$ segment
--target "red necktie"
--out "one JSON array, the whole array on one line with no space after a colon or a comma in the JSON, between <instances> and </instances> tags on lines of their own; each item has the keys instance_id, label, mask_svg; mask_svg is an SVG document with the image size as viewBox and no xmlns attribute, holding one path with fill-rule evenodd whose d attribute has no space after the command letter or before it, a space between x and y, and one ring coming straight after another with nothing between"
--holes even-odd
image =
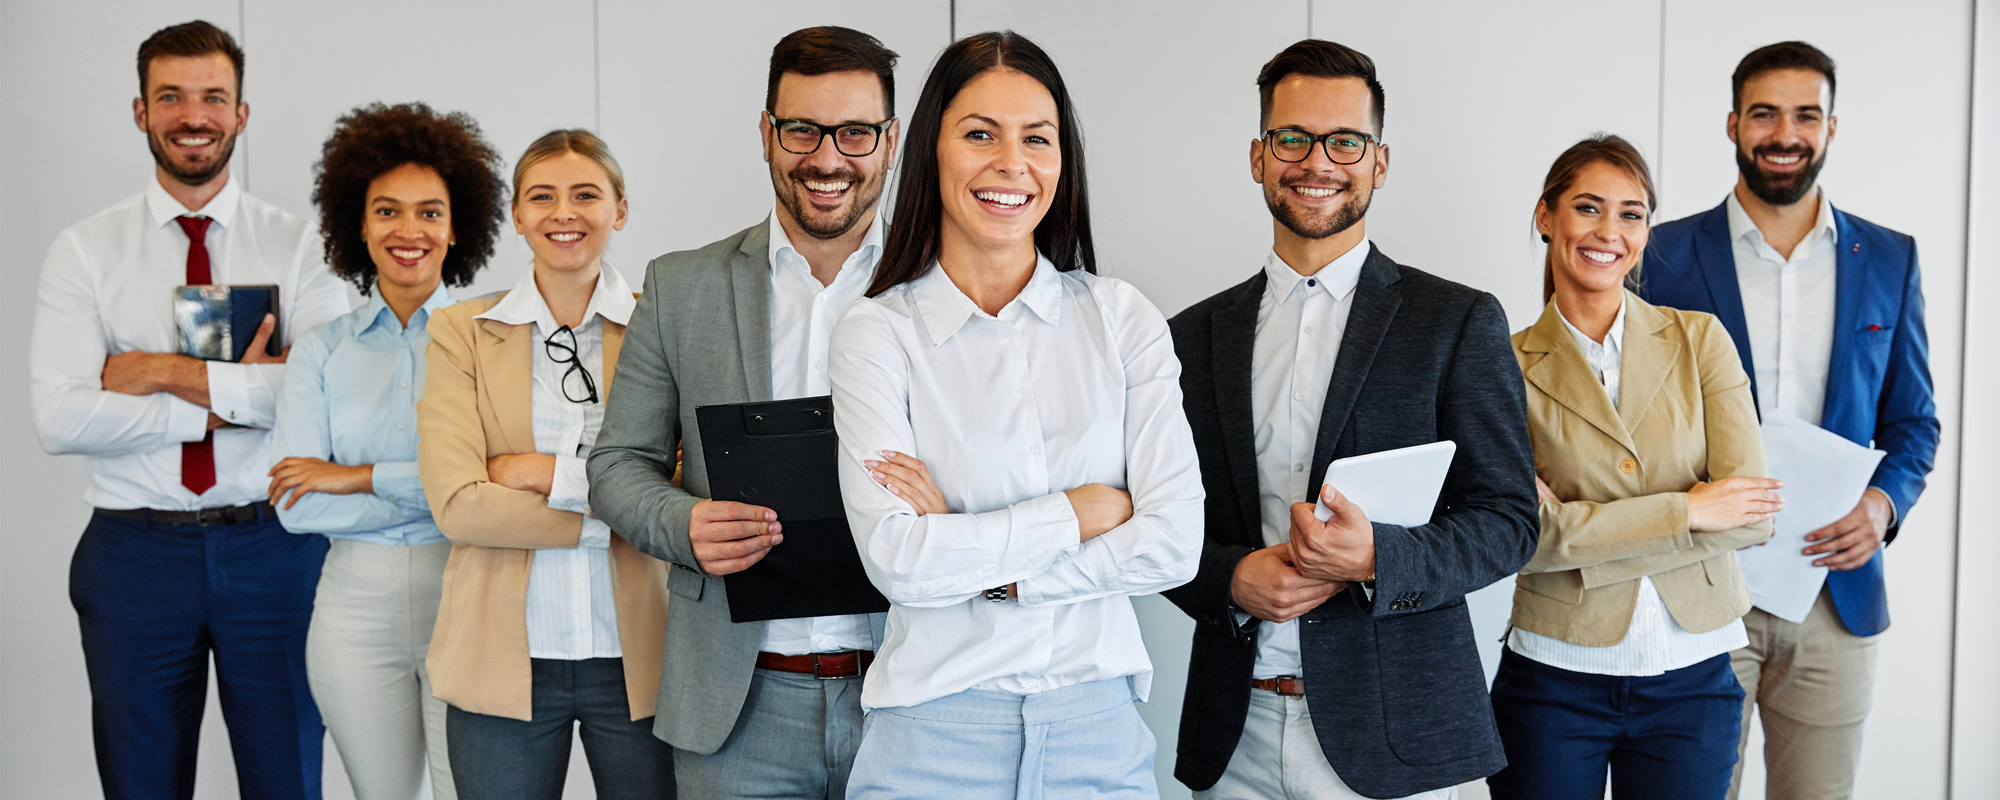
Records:
<instances>
[{"instance_id":1,"label":"red necktie","mask_svg":"<svg viewBox=\"0 0 2000 800\"><path fill-rule=\"evenodd\" d=\"M197 442L183 443L181 450L181 484L196 495L202 494L216 483L211 431L205 434L203 439ZM175 219L190 240L186 264L186 284L201 285L211 283L210 257L205 242L205 234L211 222L210 218L182 216Z\"/></svg>"}]
</instances>

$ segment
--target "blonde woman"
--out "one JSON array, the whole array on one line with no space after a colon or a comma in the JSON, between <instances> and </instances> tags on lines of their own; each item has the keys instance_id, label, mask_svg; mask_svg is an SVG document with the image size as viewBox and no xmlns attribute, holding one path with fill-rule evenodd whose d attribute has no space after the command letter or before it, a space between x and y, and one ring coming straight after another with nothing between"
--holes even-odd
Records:
<instances>
[{"instance_id":1,"label":"blonde woman","mask_svg":"<svg viewBox=\"0 0 2000 800\"><path fill-rule=\"evenodd\" d=\"M602 262L608 240L627 220L622 173L601 140L586 131L557 130L534 142L516 166L512 221L534 254L532 270L505 295L461 303L434 316L426 393L419 405L420 473L440 530L454 543L429 661L436 694L448 704L449 757L462 800L560 798L575 726L579 727L599 798L659 799L675 796L670 749L651 735L666 609L664 563L642 554L589 514L585 461L603 417L603 400L635 299L624 280Z\"/></svg>"}]
</instances>

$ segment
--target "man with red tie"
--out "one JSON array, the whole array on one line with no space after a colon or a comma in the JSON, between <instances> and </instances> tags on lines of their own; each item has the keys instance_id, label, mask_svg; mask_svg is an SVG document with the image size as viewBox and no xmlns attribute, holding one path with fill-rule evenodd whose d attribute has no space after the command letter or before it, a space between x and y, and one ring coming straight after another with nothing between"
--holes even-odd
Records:
<instances>
[{"instance_id":1,"label":"man with red tie","mask_svg":"<svg viewBox=\"0 0 2000 800\"><path fill-rule=\"evenodd\" d=\"M140 46L137 63L142 95L133 101L134 122L147 137L157 170L145 190L59 233L44 263L31 346L32 398L40 440L50 454L82 454L90 460L86 500L95 508L71 562L70 594L79 618L91 689L97 762L106 799L192 797L196 749L212 656L243 797L319 798L323 725L306 683L303 647L326 542L323 537L288 535L267 502L268 436L285 359L264 354L275 329L288 339L349 310L343 285L324 268L319 237L306 221L245 194L229 173L230 154L250 112L240 98L243 53L228 32L200 20L159 30ZM171 291L179 284L276 284L280 319L267 315L240 364L177 356Z\"/></svg>"}]
</instances>

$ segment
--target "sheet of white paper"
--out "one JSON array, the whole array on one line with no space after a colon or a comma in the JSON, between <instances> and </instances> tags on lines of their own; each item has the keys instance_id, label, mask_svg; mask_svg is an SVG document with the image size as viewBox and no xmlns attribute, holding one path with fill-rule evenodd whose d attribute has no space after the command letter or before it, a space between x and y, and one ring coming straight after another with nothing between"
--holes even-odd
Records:
<instances>
[{"instance_id":1,"label":"sheet of white paper","mask_svg":"<svg viewBox=\"0 0 2000 800\"><path fill-rule=\"evenodd\" d=\"M1839 520L1858 504L1884 452L1857 445L1833 433L1794 417L1773 415L1764 421L1761 428L1771 476L1783 482L1784 510L1774 517L1774 533L1765 545L1740 549L1737 554L1756 606L1780 618L1796 623L1805 621L1823 584L1827 568L1811 565L1816 556L1803 555L1806 534Z\"/></svg>"},{"instance_id":2,"label":"sheet of white paper","mask_svg":"<svg viewBox=\"0 0 2000 800\"><path fill-rule=\"evenodd\" d=\"M1334 460L1328 467L1322 484L1330 485L1358 506L1370 521L1413 527L1428 523L1455 453L1456 443L1448 440ZM1321 502L1316 502L1315 515L1323 522L1331 517L1331 511Z\"/></svg>"}]
</instances>

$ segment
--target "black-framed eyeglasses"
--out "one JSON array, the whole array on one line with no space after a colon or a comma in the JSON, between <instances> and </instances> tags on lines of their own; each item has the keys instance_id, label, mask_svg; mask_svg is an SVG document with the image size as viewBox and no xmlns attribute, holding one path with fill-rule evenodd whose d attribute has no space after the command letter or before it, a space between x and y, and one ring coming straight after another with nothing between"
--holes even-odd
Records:
<instances>
[{"instance_id":1,"label":"black-framed eyeglasses","mask_svg":"<svg viewBox=\"0 0 2000 800\"><path fill-rule=\"evenodd\" d=\"M811 155L819 149L827 137L832 137L839 153L849 157L864 157L872 154L880 144L883 132L894 121L893 117L880 123L873 124L849 122L836 125L825 125L802 119L778 119L767 111L767 116L780 146L788 152L799 155Z\"/></svg>"},{"instance_id":2,"label":"black-framed eyeglasses","mask_svg":"<svg viewBox=\"0 0 2000 800\"><path fill-rule=\"evenodd\" d=\"M1268 150L1281 161L1294 163L1306 160L1316 144L1323 144L1327 156L1334 164L1349 165L1359 162L1371 143L1379 147L1382 143L1378 136L1350 130L1340 130L1325 134L1315 134L1295 128L1280 128L1264 131L1263 138Z\"/></svg>"},{"instance_id":3,"label":"black-framed eyeglasses","mask_svg":"<svg viewBox=\"0 0 2000 800\"><path fill-rule=\"evenodd\" d=\"M563 325L553 332L544 343L546 355L558 365L569 364L568 368L559 381L564 398L574 403L599 403L599 396L592 375L580 364L575 333L568 325ZM572 374L579 376L584 396L580 398L572 393L570 387ZM567 342L559 341L559 337L566 338Z\"/></svg>"}]
</instances>

